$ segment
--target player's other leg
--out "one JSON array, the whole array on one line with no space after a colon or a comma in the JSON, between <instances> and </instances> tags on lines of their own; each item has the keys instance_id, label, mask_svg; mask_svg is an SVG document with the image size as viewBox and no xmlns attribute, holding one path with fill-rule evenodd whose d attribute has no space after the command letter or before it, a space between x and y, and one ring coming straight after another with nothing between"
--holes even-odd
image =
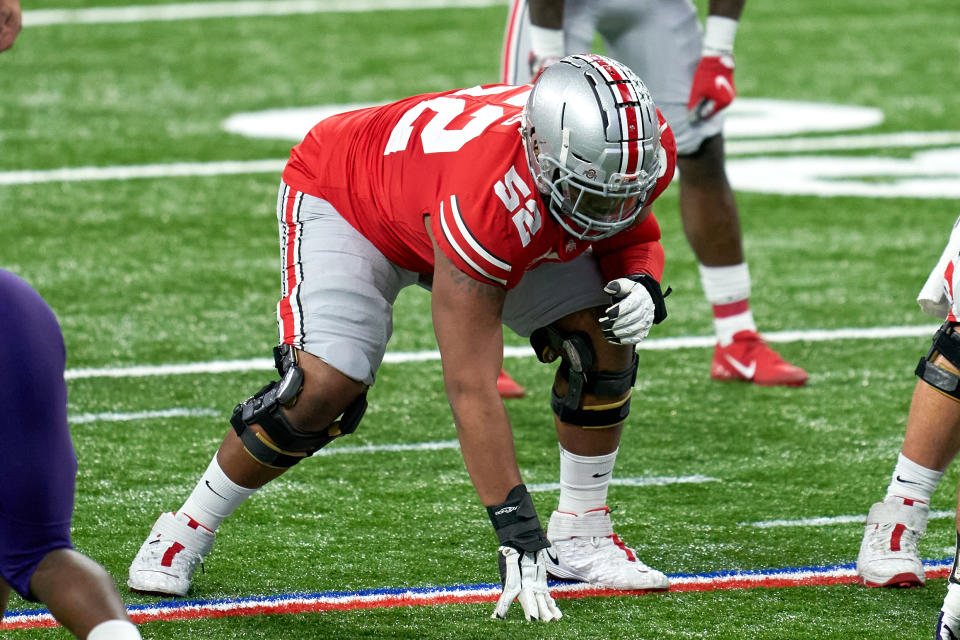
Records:
<instances>
[{"instance_id":1,"label":"player's other leg","mask_svg":"<svg viewBox=\"0 0 960 640\"><path fill-rule=\"evenodd\" d=\"M960 402L920 380L915 388L911 403L904 443L891 477L884 500L873 505L870 509L857 563L857 571L863 584L873 587L894 586L922 586L926 581L917 544L926 530L930 499L945 469L960 449ZM943 355L937 355L932 363L944 370L956 371Z\"/></svg>"},{"instance_id":2,"label":"player's other leg","mask_svg":"<svg viewBox=\"0 0 960 640\"><path fill-rule=\"evenodd\" d=\"M553 401L556 428L560 447L560 495L557 509L552 514L546 531L552 546L546 550L549 573L557 578L582 581L606 588L664 590L670 586L665 575L642 562L635 550L627 546L613 529L607 497L624 421L627 416L637 363L634 347L611 344L602 338L597 319L603 312L603 307L570 314L553 325L560 339L574 340L581 355L581 362L594 361L584 383L566 360L561 364L555 379ZM582 385L583 391L576 399L570 388Z\"/></svg>"},{"instance_id":3,"label":"player's other leg","mask_svg":"<svg viewBox=\"0 0 960 640\"><path fill-rule=\"evenodd\" d=\"M711 370L712 379L744 381L760 385L776 385L799 386L805 384L808 377L804 370L787 362L760 337L749 306L751 283L748 268L744 259L737 204L724 170L723 136L718 134L707 139L695 152L677 157L680 179L680 209L685 234L699 262L701 278L707 300L711 303L717 340Z\"/></svg>"}]
</instances>

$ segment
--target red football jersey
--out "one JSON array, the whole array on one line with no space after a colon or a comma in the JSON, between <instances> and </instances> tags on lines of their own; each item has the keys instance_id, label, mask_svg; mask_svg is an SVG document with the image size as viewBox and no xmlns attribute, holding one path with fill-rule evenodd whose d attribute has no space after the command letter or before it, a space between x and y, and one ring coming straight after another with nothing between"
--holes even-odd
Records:
<instances>
[{"instance_id":1,"label":"red football jersey","mask_svg":"<svg viewBox=\"0 0 960 640\"><path fill-rule=\"evenodd\" d=\"M481 281L509 288L516 286L525 272L544 260L569 261L592 246L607 278L645 271L660 280L664 263L659 228L653 216L611 238L592 243L571 237L554 221L539 196L527 162L520 132L520 116L531 86L489 85L440 93L420 95L386 105L340 114L320 121L292 151L282 179L291 187L328 201L394 264L419 273L433 273L433 248L423 220L429 215L432 234L441 250L460 270ZM673 176L676 158L674 138L658 111L662 131L661 141L668 159L666 170L656 185L651 201L666 188Z\"/></svg>"}]
</instances>

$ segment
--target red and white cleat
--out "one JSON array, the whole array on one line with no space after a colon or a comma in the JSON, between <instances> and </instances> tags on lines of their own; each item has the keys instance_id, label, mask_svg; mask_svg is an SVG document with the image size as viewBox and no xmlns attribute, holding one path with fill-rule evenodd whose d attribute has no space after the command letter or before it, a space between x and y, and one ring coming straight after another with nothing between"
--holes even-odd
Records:
<instances>
[{"instance_id":1,"label":"red and white cleat","mask_svg":"<svg viewBox=\"0 0 960 640\"><path fill-rule=\"evenodd\" d=\"M497 387L499 394L502 398L523 398L525 394L525 388L511 378L509 374L503 369L501 369L497 379Z\"/></svg>"},{"instance_id":2,"label":"red and white cleat","mask_svg":"<svg viewBox=\"0 0 960 640\"><path fill-rule=\"evenodd\" d=\"M203 557L210 553L215 539L215 533L204 528L184 514L163 513L155 523L148 537L140 548L129 569L128 585L132 591L149 594L183 596L189 591L193 574L202 561Z\"/></svg>"},{"instance_id":3,"label":"red and white cleat","mask_svg":"<svg viewBox=\"0 0 960 640\"><path fill-rule=\"evenodd\" d=\"M892 497L884 501L874 504L868 514L863 538L857 562L857 573L864 585L870 587L918 587L925 585L925 574L918 550L918 543L925 531L930 507L922 502L896 497Z\"/></svg>"},{"instance_id":4,"label":"red and white cleat","mask_svg":"<svg viewBox=\"0 0 960 640\"><path fill-rule=\"evenodd\" d=\"M732 342L726 346L716 345L710 373L711 378L717 380L750 382L763 386L802 386L808 381L808 374L802 369L787 362L764 342L755 331L744 330L734 334Z\"/></svg>"},{"instance_id":5,"label":"red and white cleat","mask_svg":"<svg viewBox=\"0 0 960 640\"><path fill-rule=\"evenodd\" d=\"M613 529L608 507L588 511L580 515L558 511L553 512L548 525L547 536L552 546L545 549L547 572L558 579L586 582L599 587L622 590L668 590L670 583L666 575L640 561L633 549L625 545Z\"/></svg>"}]
</instances>

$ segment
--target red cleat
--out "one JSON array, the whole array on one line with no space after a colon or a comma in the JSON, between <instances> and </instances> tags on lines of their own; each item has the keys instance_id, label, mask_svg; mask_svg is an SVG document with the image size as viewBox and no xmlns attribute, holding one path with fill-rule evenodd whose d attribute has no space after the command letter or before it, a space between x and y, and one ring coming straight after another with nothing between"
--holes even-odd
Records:
<instances>
[{"instance_id":1,"label":"red cleat","mask_svg":"<svg viewBox=\"0 0 960 640\"><path fill-rule=\"evenodd\" d=\"M525 389L510 377L504 369L501 369L497 379L497 387L499 394L502 398L522 398L525 394Z\"/></svg>"},{"instance_id":2,"label":"red cleat","mask_svg":"<svg viewBox=\"0 0 960 640\"><path fill-rule=\"evenodd\" d=\"M787 362L764 342L755 331L744 330L734 334L732 343L725 347L716 344L710 375L715 380L752 382L762 386L802 386L808 381L808 374L802 369Z\"/></svg>"}]
</instances>

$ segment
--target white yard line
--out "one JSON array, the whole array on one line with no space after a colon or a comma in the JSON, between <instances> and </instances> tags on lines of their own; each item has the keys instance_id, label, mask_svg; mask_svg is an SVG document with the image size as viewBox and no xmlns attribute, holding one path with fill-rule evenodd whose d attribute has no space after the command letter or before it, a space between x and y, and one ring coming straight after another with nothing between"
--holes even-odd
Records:
<instances>
[{"instance_id":1,"label":"white yard line","mask_svg":"<svg viewBox=\"0 0 960 640\"><path fill-rule=\"evenodd\" d=\"M68 369L65 374L66 379L137 377L197 374L213 374L274 369L273 358L254 358L249 359L154 365L141 365L126 367L96 367ZM871 340L931 336L936 331L937 325L905 326L796 331L764 332L763 337L770 342L781 343L804 341L811 342L863 339ZM714 336L685 336L672 338L651 339L638 344L638 350L666 350L713 347L715 340ZM388 352L383 361L390 364L439 360L439 352L435 350L414 352ZM534 357L534 353L529 346L508 346L503 350L506 358Z\"/></svg>"},{"instance_id":2,"label":"white yard line","mask_svg":"<svg viewBox=\"0 0 960 640\"><path fill-rule=\"evenodd\" d=\"M329 448L324 448L313 454L317 456L325 456L345 454L354 454L407 451L430 451L452 449L459 449L459 443L456 439L446 441L438 441L415 443L353 446L340 446L334 445Z\"/></svg>"},{"instance_id":3,"label":"white yard line","mask_svg":"<svg viewBox=\"0 0 960 640\"><path fill-rule=\"evenodd\" d=\"M738 523L742 526L749 526L757 528L798 527L814 527L853 523L865 523L867 514L859 515L845 515L795 519L784 519ZM954 518L957 512L951 510L934 510L929 512L929 519Z\"/></svg>"},{"instance_id":4,"label":"white yard line","mask_svg":"<svg viewBox=\"0 0 960 640\"><path fill-rule=\"evenodd\" d=\"M172 409L132 412L111 412L76 414L68 417L68 422L72 424L83 424L102 421L111 422L118 422L177 417L211 417L220 416L221 412L212 409L194 408L170 408Z\"/></svg>"},{"instance_id":5,"label":"white yard line","mask_svg":"<svg viewBox=\"0 0 960 640\"><path fill-rule=\"evenodd\" d=\"M865 149L944 146L960 143L960 131L921 132L902 132L875 134L806 137L772 138L759 140L727 139L724 144L726 155L811 152L818 151L840 151Z\"/></svg>"},{"instance_id":6,"label":"white yard line","mask_svg":"<svg viewBox=\"0 0 960 640\"><path fill-rule=\"evenodd\" d=\"M0 171L0 186L57 182L94 181L179 177L208 177L212 176L259 173L281 173L288 159L272 159L133 165L74 167L39 170ZM725 143L727 155L766 153L864 149L894 147L917 147L950 145L960 143L960 132L899 132L899 133L800 138L782 138L763 140L729 140Z\"/></svg>"},{"instance_id":7,"label":"white yard line","mask_svg":"<svg viewBox=\"0 0 960 640\"><path fill-rule=\"evenodd\" d=\"M279 176L287 162L283 159L263 160L183 163L108 166L102 167L76 167L45 170L0 171L0 185L34 184L38 183L88 181L122 180L150 178L189 177L207 177L221 175L260 173L275 173Z\"/></svg>"},{"instance_id":8,"label":"white yard line","mask_svg":"<svg viewBox=\"0 0 960 640\"><path fill-rule=\"evenodd\" d=\"M340 12L356 12L458 8L475 8L506 5L506 0L249 0L251 1L179 3L153 5L67 9L28 10L23 12L23 27L30 27L65 24L93 24L188 20L199 19L289 15Z\"/></svg>"},{"instance_id":9,"label":"white yard line","mask_svg":"<svg viewBox=\"0 0 960 640\"><path fill-rule=\"evenodd\" d=\"M722 482L717 478L696 474L688 476L659 476L628 478L613 478L610 483L613 486L628 486L632 487L655 486L664 486L678 484L693 484L713 482ZM528 491L532 493L539 492L560 491L560 483L544 483L542 484L527 484Z\"/></svg>"}]
</instances>

